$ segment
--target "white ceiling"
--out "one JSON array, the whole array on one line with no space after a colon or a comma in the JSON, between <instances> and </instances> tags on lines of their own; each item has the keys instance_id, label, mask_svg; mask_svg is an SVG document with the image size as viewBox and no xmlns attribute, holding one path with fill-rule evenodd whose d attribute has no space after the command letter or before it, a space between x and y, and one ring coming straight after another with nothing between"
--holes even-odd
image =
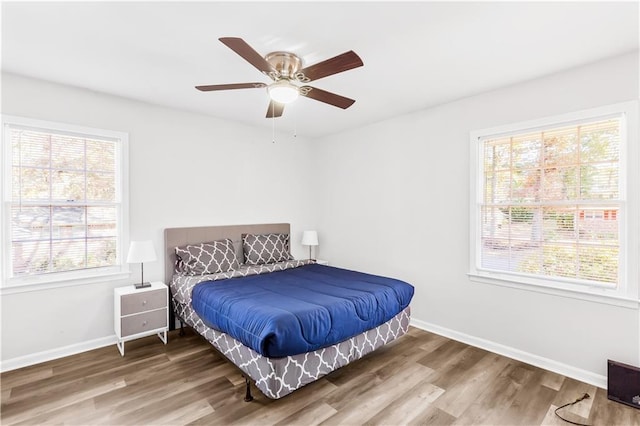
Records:
<instances>
[{"instance_id":1,"label":"white ceiling","mask_svg":"<svg viewBox=\"0 0 640 426\"><path fill-rule=\"evenodd\" d=\"M309 99L301 99L285 108L284 116L276 121L277 128L312 138L356 127L638 49L638 2L624 2L250 2L74 2L66 3L2 2L2 70L10 72L269 128L274 124L265 117L268 100L266 88L203 93L194 89L195 85L268 81L270 80L216 39L227 36L241 37L262 55L275 50L291 51L302 57L306 66L352 49L362 58L365 66L315 81L310 85L356 99L351 109L343 110Z\"/></svg>"}]
</instances>

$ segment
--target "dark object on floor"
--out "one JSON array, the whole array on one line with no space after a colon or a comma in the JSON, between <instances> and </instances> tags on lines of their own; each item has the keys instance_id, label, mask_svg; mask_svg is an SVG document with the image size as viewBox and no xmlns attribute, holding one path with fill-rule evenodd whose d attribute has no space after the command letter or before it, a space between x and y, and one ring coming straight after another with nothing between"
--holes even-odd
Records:
<instances>
[{"instance_id":1,"label":"dark object on floor","mask_svg":"<svg viewBox=\"0 0 640 426\"><path fill-rule=\"evenodd\" d=\"M608 372L607 395L608 399L631 406L640 410L640 368L614 361L608 359Z\"/></svg>"}]
</instances>

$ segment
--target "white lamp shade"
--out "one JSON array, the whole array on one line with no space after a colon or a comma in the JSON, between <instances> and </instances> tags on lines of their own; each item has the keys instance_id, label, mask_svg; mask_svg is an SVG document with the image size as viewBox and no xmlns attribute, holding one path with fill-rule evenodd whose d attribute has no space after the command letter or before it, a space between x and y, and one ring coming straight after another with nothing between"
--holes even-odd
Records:
<instances>
[{"instance_id":1,"label":"white lamp shade","mask_svg":"<svg viewBox=\"0 0 640 426\"><path fill-rule=\"evenodd\" d=\"M318 246L318 236L316 231L303 231L302 242L301 244L307 246Z\"/></svg>"},{"instance_id":2,"label":"white lamp shade","mask_svg":"<svg viewBox=\"0 0 640 426\"><path fill-rule=\"evenodd\" d=\"M156 259L156 253L152 241L148 240L146 241L132 241L130 244L129 250L127 258L127 263L139 263L155 261Z\"/></svg>"}]
</instances>

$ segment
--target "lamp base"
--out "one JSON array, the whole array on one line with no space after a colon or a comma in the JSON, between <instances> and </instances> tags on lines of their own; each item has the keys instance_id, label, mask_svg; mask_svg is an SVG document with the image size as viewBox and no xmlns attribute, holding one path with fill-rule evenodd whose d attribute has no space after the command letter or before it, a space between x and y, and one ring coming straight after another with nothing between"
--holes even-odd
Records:
<instances>
[{"instance_id":1,"label":"lamp base","mask_svg":"<svg viewBox=\"0 0 640 426\"><path fill-rule=\"evenodd\" d=\"M151 287L151 283L149 282L145 282L143 283L138 283L134 284L135 288L138 289L146 288Z\"/></svg>"}]
</instances>

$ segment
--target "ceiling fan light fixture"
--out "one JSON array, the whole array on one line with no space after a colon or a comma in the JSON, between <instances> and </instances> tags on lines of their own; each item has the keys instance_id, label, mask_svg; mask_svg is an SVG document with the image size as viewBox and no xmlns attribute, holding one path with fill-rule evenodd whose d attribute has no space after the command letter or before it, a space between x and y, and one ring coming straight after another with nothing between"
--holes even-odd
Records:
<instances>
[{"instance_id":1,"label":"ceiling fan light fixture","mask_svg":"<svg viewBox=\"0 0 640 426\"><path fill-rule=\"evenodd\" d=\"M274 101L279 103L286 104L290 103L294 101L298 98L299 94L299 88L287 80L280 80L268 86L267 88L270 98Z\"/></svg>"}]
</instances>

